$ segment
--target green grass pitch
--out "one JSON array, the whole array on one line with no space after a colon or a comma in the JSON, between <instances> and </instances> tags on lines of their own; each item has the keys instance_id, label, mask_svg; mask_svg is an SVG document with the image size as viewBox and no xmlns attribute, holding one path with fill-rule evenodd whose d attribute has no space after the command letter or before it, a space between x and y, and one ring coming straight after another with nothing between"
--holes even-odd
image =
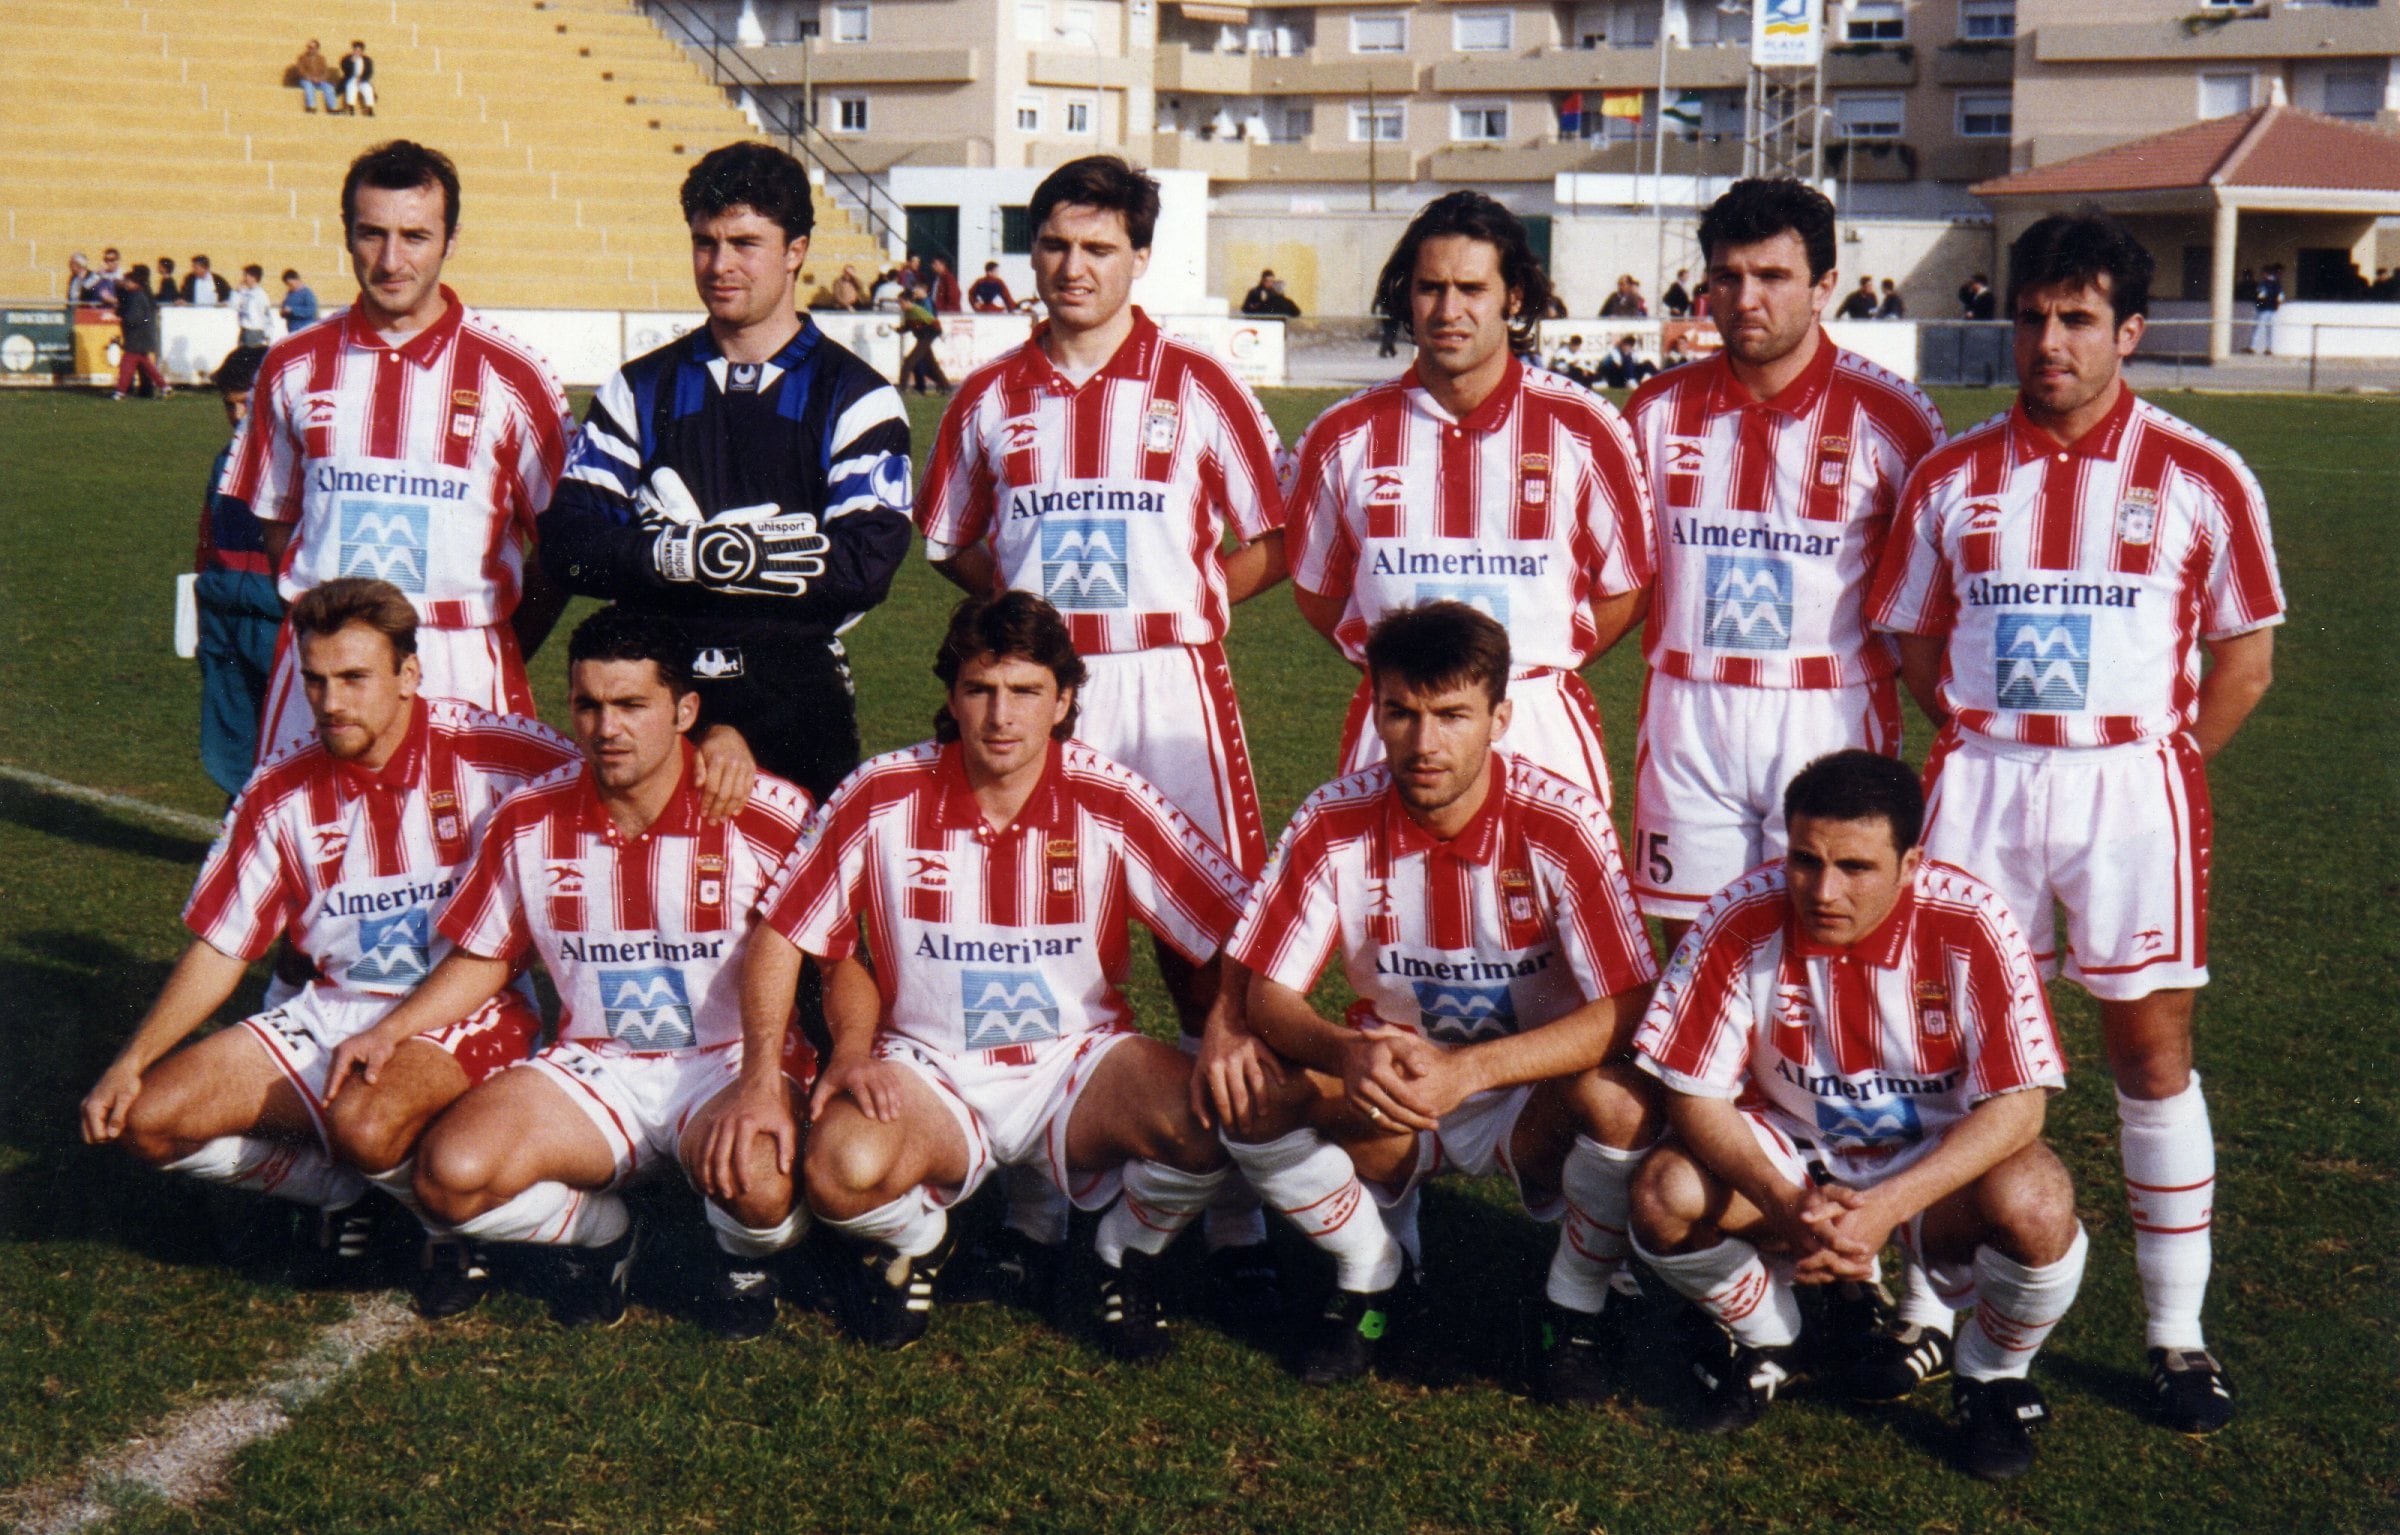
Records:
<instances>
[{"instance_id":1,"label":"green grass pitch","mask_svg":"<svg viewBox=\"0 0 2400 1535\"><path fill-rule=\"evenodd\" d=\"M2210 1334L2235 1373L2242 1416L2216 1441L2188 1443L2141 1422L2141 1329L2094 1010L2077 991L2055 990L2075 1076L2048 1129L2075 1174L2095 1250L2082 1300L2037 1367L2057 1413L2030 1478L1992 1491L1943 1466L1947 1393L1867 1412L1801 1390L1737 1443L1701 1442L1678 1431L1666 1346L1644 1347L1629 1390L1603 1410L1561 1414L1528 1403L1513 1374L1517 1305L1536 1285L1550 1243L1495 1186L1444 1184L1427 1203L1438 1325L1398 1378L1312 1394L1260 1348L1183 1317L1177 1353L1152 1370L1120 1368L1072 1333L993 1308L948 1310L906 1355L868 1355L807 1314L741 1350L711 1344L668 1303L603 1336L562 1336L522 1297L407 1335L242 1456L221 1496L194 1509L134 1503L110 1528L130 1530L1697 1530L2372 1530L2400 1526L2400 1414L2394 1408L2400 1197L2395 1058L2396 570L2390 487L2400 464L2400 413L2388 402L2179 396L2165 402L2244 452L2268 490L2293 617L2279 639L2277 687L2219 766L2213 969L2199 1039L2222 1159ZM200 1194L76 1143L71 1110L157 987L183 939L176 920L202 841L0 782L0 1438L0 1492L61 1474L181 1405L240 1388L345 1310L346 1300L220 1264ZM205 815L221 808L195 762L196 673L170 651L170 583L189 562L199 483L223 430L212 399L118 406L85 395L0 395L0 762ZM1231 647L1271 828L1327 773L1350 677L1277 591L1239 612ZM949 593L919 560L852 637L868 749L920 739L937 696L927 663ZM1628 645L1593 668L1624 798L1639 665ZM1331 396L1283 390L1269 407L1290 438ZM1940 401L1955 428L1996 409L2001 396L1955 392ZM558 717L561 643L536 658L536 692ZM935 416L914 407L921 462Z\"/></svg>"}]
</instances>

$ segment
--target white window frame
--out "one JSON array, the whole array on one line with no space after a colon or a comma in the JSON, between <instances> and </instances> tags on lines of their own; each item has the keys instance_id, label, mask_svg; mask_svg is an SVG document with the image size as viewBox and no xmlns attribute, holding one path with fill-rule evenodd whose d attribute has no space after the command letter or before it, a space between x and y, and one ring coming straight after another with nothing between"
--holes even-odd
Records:
<instances>
[{"instance_id":1,"label":"white window frame","mask_svg":"<svg viewBox=\"0 0 2400 1535\"><path fill-rule=\"evenodd\" d=\"M2226 70L2222 71L2203 71L2196 78L2196 114L2202 121L2232 115L2249 110L2256 105L2259 92L2255 72L2248 70ZM2212 111L2209 96L2212 82L2240 81L2243 89L2243 103L2226 111Z\"/></svg>"},{"instance_id":2,"label":"white window frame","mask_svg":"<svg viewBox=\"0 0 2400 1535\"><path fill-rule=\"evenodd\" d=\"M1038 45L1048 43L1051 33L1047 0L1019 0L1017 7L1017 32L1019 41Z\"/></svg>"},{"instance_id":3,"label":"white window frame","mask_svg":"<svg viewBox=\"0 0 2400 1535\"><path fill-rule=\"evenodd\" d=\"M1092 124L1095 102L1088 96L1069 97L1063 107L1064 132L1070 136L1090 135L1094 131Z\"/></svg>"},{"instance_id":4,"label":"white window frame","mask_svg":"<svg viewBox=\"0 0 2400 1535\"><path fill-rule=\"evenodd\" d=\"M1406 54L1409 48L1409 14L1403 11L1354 12L1349 19L1350 52L1354 54ZM1362 41L1360 28L1364 25L1377 25L1388 24L1396 29L1397 41L1389 46L1368 44Z\"/></svg>"},{"instance_id":5,"label":"white window frame","mask_svg":"<svg viewBox=\"0 0 2400 1535\"><path fill-rule=\"evenodd\" d=\"M830 98L833 108L831 133L847 136L862 135L870 131L869 97L862 93L833 94ZM852 108L855 108L856 122L851 123Z\"/></svg>"},{"instance_id":6,"label":"white window frame","mask_svg":"<svg viewBox=\"0 0 2400 1535\"><path fill-rule=\"evenodd\" d=\"M1844 19L1844 40L1850 42L1903 42L1907 36L1907 6L1904 0L1847 0ZM1888 26L1897 26L1895 31L1882 30Z\"/></svg>"},{"instance_id":7,"label":"white window frame","mask_svg":"<svg viewBox=\"0 0 2400 1535\"><path fill-rule=\"evenodd\" d=\"M1510 107L1505 101L1460 101L1452 105L1451 136L1453 142L1476 144L1503 144L1508 141L1511 124ZM1497 117L1497 131L1470 131L1469 118L1477 119L1476 126L1488 130L1495 113Z\"/></svg>"},{"instance_id":8,"label":"white window frame","mask_svg":"<svg viewBox=\"0 0 2400 1535\"><path fill-rule=\"evenodd\" d=\"M1461 52L1509 52L1514 50L1514 12L1507 10L1478 9L1453 12L1453 50ZM1468 35L1469 26L1480 24L1487 25L1496 22L1499 27L1499 40L1495 42L1470 42Z\"/></svg>"},{"instance_id":9,"label":"white window frame","mask_svg":"<svg viewBox=\"0 0 2400 1535\"><path fill-rule=\"evenodd\" d=\"M1039 94L1021 94L1015 97L1014 108L1016 131L1037 134L1043 132L1043 125L1045 101Z\"/></svg>"},{"instance_id":10,"label":"white window frame","mask_svg":"<svg viewBox=\"0 0 2400 1535\"><path fill-rule=\"evenodd\" d=\"M2008 139L2013 134L2013 90L1961 90L1956 97L1954 126L1958 137L1970 139ZM1996 129L1990 127L1974 128L1969 124L1974 118L1999 119L2000 126ZM1992 108L1997 102L1998 110Z\"/></svg>"},{"instance_id":11,"label":"white window frame","mask_svg":"<svg viewBox=\"0 0 2400 1535\"><path fill-rule=\"evenodd\" d=\"M838 0L828 7L830 27L825 40L837 45L859 45L872 42L871 7L865 0ZM855 21L855 28L847 24Z\"/></svg>"},{"instance_id":12,"label":"white window frame","mask_svg":"<svg viewBox=\"0 0 2400 1535\"><path fill-rule=\"evenodd\" d=\"M2016 0L1959 0L1958 35L1964 41L1994 41L2013 40L2016 36ZM2005 24L2001 28L1991 25L1996 20Z\"/></svg>"},{"instance_id":13,"label":"white window frame","mask_svg":"<svg viewBox=\"0 0 2400 1535\"><path fill-rule=\"evenodd\" d=\"M1837 136L1844 141L1887 142L1902 138L1906 131L1906 95L1901 92L1856 92L1837 96L1834 105L1834 117ZM1869 103L1889 103L1889 131L1861 132L1853 120ZM1879 115L1873 122L1878 128L1886 119Z\"/></svg>"},{"instance_id":14,"label":"white window frame","mask_svg":"<svg viewBox=\"0 0 2400 1535\"><path fill-rule=\"evenodd\" d=\"M1363 100L1354 100L1348 103L1347 116L1348 138L1352 143L1403 143L1407 136L1407 104L1401 101L1377 100L1372 113L1376 119L1390 118L1394 129L1390 134L1370 133L1369 105Z\"/></svg>"}]
</instances>

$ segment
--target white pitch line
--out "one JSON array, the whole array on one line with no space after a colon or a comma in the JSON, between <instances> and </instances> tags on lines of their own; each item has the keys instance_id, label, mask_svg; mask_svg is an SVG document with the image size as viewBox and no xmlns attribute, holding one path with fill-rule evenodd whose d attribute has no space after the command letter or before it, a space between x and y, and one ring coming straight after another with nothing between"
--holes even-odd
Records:
<instances>
[{"instance_id":1,"label":"white pitch line","mask_svg":"<svg viewBox=\"0 0 2400 1535\"><path fill-rule=\"evenodd\" d=\"M141 816L192 834L213 839L221 829L218 821L191 813L128 796L90 788L10 764L0 763L0 778L60 797L101 808L117 810Z\"/></svg>"},{"instance_id":2,"label":"white pitch line","mask_svg":"<svg viewBox=\"0 0 2400 1535\"><path fill-rule=\"evenodd\" d=\"M177 1412L155 1430L91 1458L67 1477L0 1495L0 1518L12 1519L20 1535L68 1535L116 1516L131 1496L150 1495L190 1508L220 1488L240 1450L287 1427L291 1414L330 1388L344 1373L419 1325L414 1314L393 1295L380 1294L359 1300L348 1318L323 1330L305 1352L277 1367L264 1381L245 1393L202 1402Z\"/></svg>"}]
</instances>

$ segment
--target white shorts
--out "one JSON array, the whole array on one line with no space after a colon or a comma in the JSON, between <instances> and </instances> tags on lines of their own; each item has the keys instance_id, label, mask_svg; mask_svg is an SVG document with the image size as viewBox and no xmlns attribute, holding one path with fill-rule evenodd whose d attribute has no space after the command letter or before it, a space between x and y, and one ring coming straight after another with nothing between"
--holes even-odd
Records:
<instances>
[{"instance_id":1,"label":"white shorts","mask_svg":"<svg viewBox=\"0 0 2400 1535\"><path fill-rule=\"evenodd\" d=\"M1081 1032L1021 1045L962 1052L937 1051L891 1033L879 1036L875 1047L878 1058L905 1067L925 1080L955 1119L967 1149L968 1173L957 1187L930 1189L938 1204L948 1205L968 1198L996 1166L1037 1165L1078 1208L1097 1211L1112 1202L1121 1188L1121 1167L1099 1172L1073 1172L1067 1165L1066 1133L1079 1099L1108 1051L1137 1035L1131 1029Z\"/></svg>"},{"instance_id":2,"label":"white shorts","mask_svg":"<svg viewBox=\"0 0 2400 1535\"><path fill-rule=\"evenodd\" d=\"M1254 878L1264 870L1267 846L1252 767L1231 678L1221 644L1194 645L1084 656L1087 678L1080 695L1076 737L1150 781L1227 854L1243 873Z\"/></svg>"},{"instance_id":3,"label":"white shorts","mask_svg":"<svg viewBox=\"0 0 2400 1535\"><path fill-rule=\"evenodd\" d=\"M481 628L438 628L421 623L416 631L422 696L453 698L500 714L537 715L513 628L506 622ZM262 713L259 759L316 738L316 727L299 671L295 644L287 621L278 636L274 668Z\"/></svg>"},{"instance_id":4,"label":"white shorts","mask_svg":"<svg viewBox=\"0 0 2400 1535\"><path fill-rule=\"evenodd\" d=\"M2102 1001L2130 1001L2164 989L2197 988L2207 983L2205 926L2211 851L2211 815L2204 765L2189 735L2092 749L2020 746L1951 729L1937 741L1927 763L1927 856L1957 865L1994 886L2013 910L2047 977L2059 974L2061 954L2053 903L2066 911L2064 973Z\"/></svg>"},{"instance_id":5,"label":"white shorts","mask_svg":"<svg viewBox=\"0 0 2400 1535\"><path fill-rule=\"evenodd\" d=\"M1517 1190L1520 1202L1532 1217L1545 1222L1558 1219L1565 1209L1563 1194L1555 1189L1538 1198L1529 1195L1511 1158L1511 1141L1517 1123L1538 1084L1528 1083L1474 1094L1442 1118L1436 1131L1418 1133L1416 1164L1398 1186L1362 1180L1381 1206L1392 1207L1429 1179L1448 1170L1475 1177L1506 1175Z\"/></svg>"},{"instance_id":6,"label":"white shorts","mask_svg":"<svg viewBox=\"0 0 2400 1535\"><path fill-rule=\"evenodd\" d=\"M1691 921L1716 892L1787 849L1782 795L1791 778L1816 757L1854 746L1892 756L1900 749L1901 721L1896 687L1889 679L1840 689L1777 689L1694 682L1653 671L1645 682L1637 751L1634 827L1628 870L1641 912L1664 920Z\"/></svg>"},{"instance_id":7,"label":"white shorts","mask_svg":"<svg viewBox=\"0 0 2400 1535\"><path fill-rule=\"evenodd\" d=\"M251 1033L301 1098L322 1145L331 1150L324 1097L333 1051L341 1042L379 1023L403 998L339 993L310 981L280 1005L246 1019L238 1027ZM541 1020L523 993L511 986L460 1021L414 1038L452 1054L473 1086L506 1067L526 1060L541 1032Z\"/></svg>"},{"instance_id":8,"label":"white shorts","mask_svg":"<svg viewBox=\"0 0 2400 1535\"><path fill-rule=\"evenodd\" d=\"M1817 1183L1811 1156L1835 1180L1851 1188L1867 1189L1917 1161L1939 1143L1938 1137L1904 1149L1905 1155L1876 1156L1845 1155L1839 1148L1813 1144L1805 1150L1763 1114L1745 1109L1742 1116L1756 1144L1786 1179L1806 1187ZM1971 1264L1925 1264L1922 1232L1923 1210L1895 1227L1893 1235L1908 1255L1924 1266L1942 1300L1955 1312L1971 1301L1974 1282Z\"/></svg>"},{"instance_id":9,"label":"white shorts","mask_svg":"<svg viewBox=\"0 0 2400 1535\"><path fill-rule=\"evenodd\" d=\"M1512 703L1511 719L1502 743L1511 753L1595 793L1605 808L1613 805L1613 792L1605 757L1601 716L1587 685L1576 672L1546 670L1510 679L1507 696ZM1380 737L1372 727L1372 700L1367 681L1362 677L1345 721L1341 747L1342 774L1354 773L1384 760Z\"/></svg>"},{"instance_id":10,"label":"white shorts","mask_svg":"<svg viewBox=\"0 0 2400 1535\"><path fill-rule=\"evenodd\" d=\"M711 1100L738 1081L744 1056L740 1041L712 1047L665 1051L630 1051L609 1040L556 1042L523 1064L560 1086L608 1141L616 1169L611 1186L621 1185L663 1161L676 1161L683 1135L692 1118ZM795 1026L785 1036L783 1074L804 1094L814 1081L816 1056Z\"/></svg>"}]
</instances>

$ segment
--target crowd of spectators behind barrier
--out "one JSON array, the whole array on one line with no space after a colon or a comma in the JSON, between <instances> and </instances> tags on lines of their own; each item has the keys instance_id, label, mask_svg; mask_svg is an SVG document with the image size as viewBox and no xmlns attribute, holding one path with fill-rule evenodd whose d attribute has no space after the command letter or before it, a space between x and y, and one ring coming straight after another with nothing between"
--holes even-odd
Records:
<instances>
[{"instance_id":1,"label":"crowd of spectators behind barrier","mask_svg":"<svg viewBox=\"0 0 2400 1535\"><path fill-rule=\"evenodd\" d=\"M275 338L277 316L285 335L315 322L321 313L318 299L297 269L282 271L280 299L268 293L264 266L255 262L244 265L236 281L218 274L208 254L191 256L184 278L177 282L173 257L124 268L117 248L106 248L96 269L82 251L69 256L66 300L74 309L113 312L120 326L120 361L113 399L135 394L163 397L173 392L158 369L159 311L163 306L226 307L235 315L239 347L263 347Z\"/></svg>"}]
</instances>

